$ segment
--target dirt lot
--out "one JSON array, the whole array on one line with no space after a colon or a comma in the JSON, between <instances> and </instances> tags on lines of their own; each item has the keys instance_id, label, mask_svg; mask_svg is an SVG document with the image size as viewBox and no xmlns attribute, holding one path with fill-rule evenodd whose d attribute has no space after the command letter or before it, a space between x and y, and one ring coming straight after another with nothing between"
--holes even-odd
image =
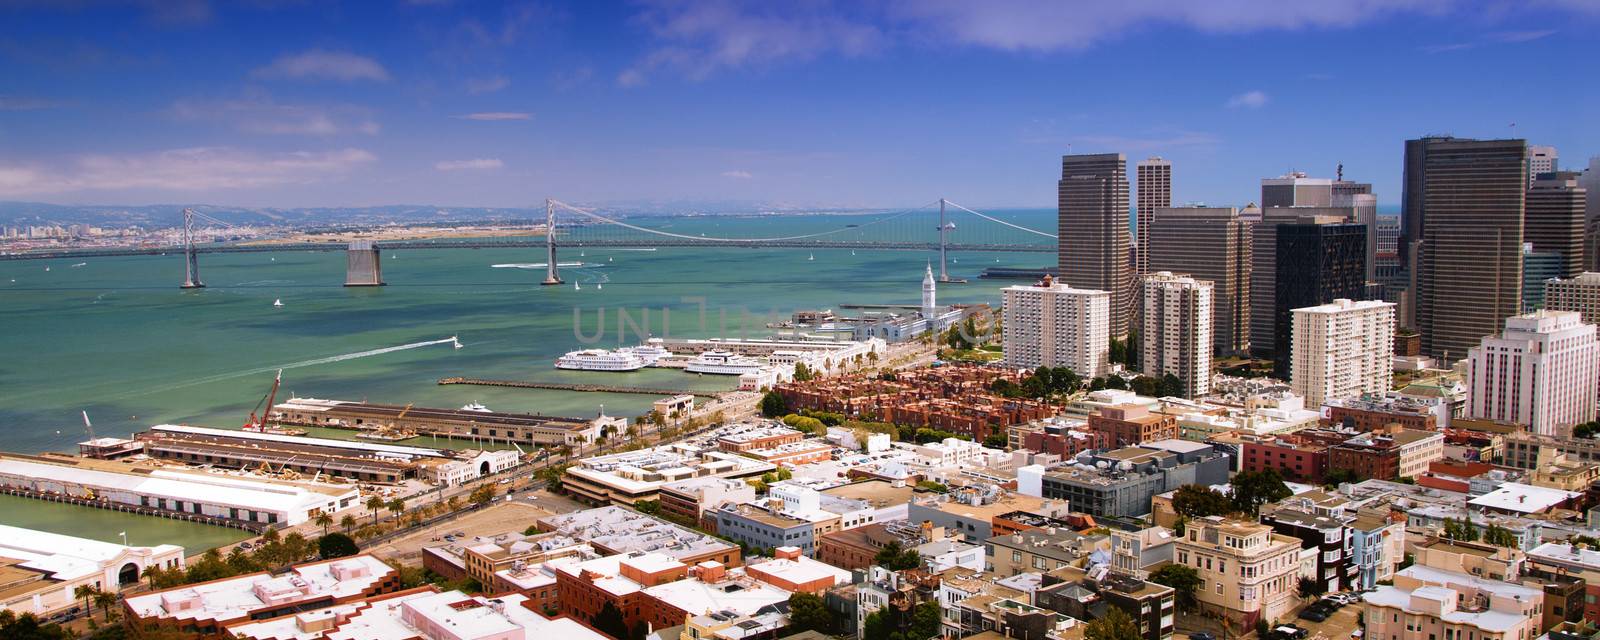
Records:
<instances>
[{"instance_id":1,"label":"dirt lot","mask_svg":"<svg viewBox=\"0 0 1600 640\"><path fill-rule=\"evenodd\" d=\"M438 524L366 550L382 558L413 564L420 561L420 549L424 546L443 542L434 540L454 531L461 531L474 536L490 536L512 531L521 532L540 518L555 513L538 505L539 500L530 501L519 495L517 500L499 502L492 506L459 518Z\"/></svg>"}]
</instances>

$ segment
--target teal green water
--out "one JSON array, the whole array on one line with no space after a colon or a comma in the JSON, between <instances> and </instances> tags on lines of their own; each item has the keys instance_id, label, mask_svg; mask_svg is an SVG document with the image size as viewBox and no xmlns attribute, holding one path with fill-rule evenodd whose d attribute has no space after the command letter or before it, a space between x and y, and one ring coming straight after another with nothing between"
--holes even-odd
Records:
<instances>
[{"instance_id":1,"label":"teal green water","mask_svg":"<svg viewBox=\"0 0 1600 640\"><path fill-rule=\"evenodd\" d=\"M151 546L161 544L174 544L184 547L186 554L191 555L248 538L250 534L243 530L133 514L77 505L44 502L34 499L0 494L0 511L4 524L19 527L116 543L123 542L120 533L126 532L128 545Z\"/></svg>"},{"instance_id":2,"label":"teal green water","mask_svg":"<svg viewBox=\"0 0 1600 640\"><path fill-rule=\"evenodd\" d=\"M203 290L179 290L184 265L179 255L0 263L0 449L25 452L72 451L85 434L78 411L88 410L98 435L124 435L166 422L235 428L244 422L282 367L285 394L451 408L478 401L495 410L567 415L639 415L648 411L652 396L437 385L441 377L460 376L712 390L731 389L734 379L661 369L621 374L559 371L551 365L562 353L585 346L578 334L594 338L601 312L605 314L599 345L637 344L641 333L687 337L766 335L763 323L801 308L835 308L844 303L918 303L923 267L938 256L927 252L661 248L656 251L564 250L559 261L585 264L563 270L566 286L541 287L543 251L527 249L409 251L382 255L385 288L345 288L343 252L202 255ZM128 529L131 537L185 538L192 552L236 539L234 530L9 498L0 504L0 522L96 537ZM951 275L972 281L941 286L940 302L998 302L998 290L1012 283L975 278L987 266L1039 266L1055 261L1049 253L952 253ZM839 225L838 215L747 219L676 219L661 223L676 232L746 237L800 233ZM1053 228L1052 213L1014 211L1009 218L1038 229ZM456 335L467 346L417 345ZM629 318L624 335L617 330L621 310ZM314 434L349 437L349 433L321 430Z\"/></svg>"}]
</instances>

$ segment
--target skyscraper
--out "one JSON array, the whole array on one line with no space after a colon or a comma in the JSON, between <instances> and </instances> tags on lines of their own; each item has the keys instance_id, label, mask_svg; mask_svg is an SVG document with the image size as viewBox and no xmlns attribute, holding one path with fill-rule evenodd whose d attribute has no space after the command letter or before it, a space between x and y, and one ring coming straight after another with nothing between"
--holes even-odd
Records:
<instances>
[{"instance_id":1,"label":"skyscraper","mask_svg":"<svg viewBox=\"0 0 1600 640\"><path fill-rule=\"evenodd\" d=\"M1528 183L1531 188L1535 182L1543 174L1558 171L1558 154L1556 148L1549 146L1528 146Z\"/></svg>"},{"instance_id":2,"label":"skyscraper","mask_svg":"<svg viewBox=\"0 0 1600 640\"><path fill-rule=\"evenodd\" d=\"M1107 291L1111 296L1109 330L1112 337L1121 337L1127 334L1132 286L1130 274L1128 222L1129 207L1125 157L1121 154L1063 155L1062 176L1058 184L1058 256L1060 279L1069 286L1082 289Z\"/></svg>"},{"instance_id":3,"label":"skyscraper","mask_svg":"<svg viewBox=\"0 0 1600 640\"><path fill-rule=\"evenodd\" d=\"M1338 298L1328 304L1292 309L1291 386L1294 392L1304 397L1308 407L1319 407L1329 399L1357 397L1366 392L1386 392L1390 390L1395 318L1393 304L1379 301L1355 301Z\"/></svg>"},{"instance_id":4,"label":"skyscraper","mask_svg":"<svg viewBox=\"0 0 1600 640\"><path fill-rule=\"evenodd\" d=\"M1484 336L1494 333L1503 319L1517 314L1521 299L1524 212L1527 190L1527 147L1524 140L1478 140L1435 138L1408 142L1406 204L1412 206L1412 196L1417 194L1420 208L1406 211L1405 229L1420 225L1421 243L1415 278L1415 312L1425 354L1443 359L1460 358ZM1420 187L1411 183L1413 161L1421 157ZM1421 152L1412 154L1413 142L1421 142Z\"/></svg>"},{"instance_id":5,"label":"skyscraper","mask_svg":"<svg viewBox=\"0 0 1600 640\"><path fill-rule=\"evenodd\" d=\"M1342 180L1342 164L1340 169L1341 177L1332 183L1332 206L1349 208L1351 212L1351 221L1366 227L1367 240L1366 253L1366 280L1377 281L1377 259L1379 239L1378 228L1377 201L1372 191L1371 184Z\"/></svg>"},{"instance_id":6,"label":"skyscraper","mask_svg":"<svg viewBox=\"0 0 1600 640\"><path fill-rule=\"evenodd\" d=\"M1578 184L1579 173L1551 171L1534 180L1526 196L1524 223L1524 242L1532 245L1534 251L1540 253L1553 253L1561 256L1558 277L1571 278L1585 271L1585 212L1587 191Z\"/></svg>"},{"instance_id":7,"label":"skyscraper","mask_svg":"<svg viewBox=\"0 0 1600 640\"><path fill-rule=\"evenodd\" d=\"M1055 281L1047 274L1042 282L1032 286L1012 286L1003 290L1003 353L1005 363L1010 366L1031 369L1041 366L1065 366L1084 378L1100 377L1109 371L1109 317L1111 294L1107 291L1076 289Z\"/></svg>"},{"instance_id":8,"label":"skyscraper","mask_svg":"<svg viewBox=\"0 0 1600 640\"><path fill-rule=\"evenodd\" d=\"M1136 220L1134 246L1135 257L1134 264L1134 277L1142 276L1149 272L1150 228L1154 215L1159 208L1171 207L1171 163L1159 157L1152 157L1136 163L1136 205L1135 212Z\"/></svg>"},{"instance_id":9,"label":"skyscraper","mask_svg":"<svg viewBox=\"0 0 1600 640\"><path fill-rule=\"evenodd\" d=\"M1303 172L1292 172L1276 178L1267 178L1261 180L1261 201L1260 205L1263 210L1276 207L1324 207L1333 205L1333 181L1325 178L1310 178Z\"/></svg>"},{"instance_id":10,"label":"skyscraper","mask_svg":"<svg viewBox=\"0 0 1600 640\"><path fill-rule=\"evenodd\" d=\"M1171 373L1183 382L1184 396L1191 398L1208 393L1212 362L1213 283L1162 270L1142 277L1142 317L1140 358L1143 373L1158 378Z\"/></svg>"},{"instance_id":11,"label":"skyscraper","mask_svg":"<svg viewBox=\"0 0 1600 640\"><path fill-rule=\"evenodd\" d=\"M1586 272L1572 278L1549 281L1545 281L1544 309L1554 311L1572 311L1580 313L1582 321L1589 324L1600 324L1600 272Z\"/></svg>"},{"instance_id":12,"label":"skyscraper","mask_svg":"<svg viewBox=\"0 0 1600 640\"><path fill-rule=\"evenodd\" d=\"M1541 311L1505 318L1504 331L1497 335L1486 335L1468 353L1467 379L1468 383L1466 416L1526 425L1534 433L1544 435L1568 435L1572 426L1595 419L1597 386L1600 382L1600 343L1596 343L1596 326L1581 322L1580 313L1564 311Z\"/></svg>"},{"instance_id":13,"label":"skyscraper","mask_svg":"<svg viewBox=\"0 0 1600 640\"><path fill-rule=\"evenodd\" d=\"M1157 209L1149 228L1150 270L1189 274L1195 278L1213 282L1213 325L1214 353L1224 355L1244 355L1250 350L1250 321L1252 226L1241 219L1235 208L1182 207Z\"/></svg>"},{"instance_id":14,"label":"skyscraper","mask_svg":"<svg viewBox=\"0 0 1600 640\"><path fill-rule=\"evenodd\" d=\"M1273 349L1276 375L1283 378L1289 376L1292 340L1293 310L1329 303L1337 299L1360 299L1365 291L1365 226L1351 223L1320 224L1312 223L1282 224L1277 227L1274 288L1275 292L1272 313Z\"/></svg>"}]
</instances>

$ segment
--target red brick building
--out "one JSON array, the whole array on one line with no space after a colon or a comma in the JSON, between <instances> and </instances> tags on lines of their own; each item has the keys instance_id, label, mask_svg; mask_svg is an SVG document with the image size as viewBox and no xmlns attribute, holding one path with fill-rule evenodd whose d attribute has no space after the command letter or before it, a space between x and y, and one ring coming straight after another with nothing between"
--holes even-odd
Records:
<instances>
[{"instance_id":1,"label":"red brick building","mask_svg":"<svg viewBox=\"0 0 1600 640\"><path fill-rule=\"evenodd\" d=\"M1398 424L1407 429L1423 431L1437 431L1437 419L1431 408L1393 400L1353 399L1338 399L1328 401L1324 406L1325 415L1320 422L1326 426L1343 427L1363 432L1378 431L1389 425Z\"/></svg>"},{"instance_id":2,"label":"red brick building","mask_svg":"<svg viewBox=\"0 0 1600 640\"><path fill-rule=\"evenodd\" d=\"M1241 470L1254 472L1273 470L1286 480L1311 484L1322 484L1330 462L1329 451L1330 447L1311 440L1305 442L1291 434L1280 437L1268 437L1245 441L1242 446Z\"/></svg>"},{"instance_id":3,"label":"red brick building","mask_svg":"<svg viewBox=\"0 0 1600 640\"><path fill-rule=\"evenodd\" d=\"M1097 437L1096 448L1120 448L1154 441L1179 438L1179 430L1176 416L1150 413L1146 406L1126 404L1110 407L1104 407L1088 418L1088 430Z\"/></svg>"},{"instance_id":4,"label":"red brick building","mask_svg":"<svg viewBox=\"0 0 1600 640\"><path fill-rule=\"evenodd\" d=\"M958 365L898 372L890 378L859 374L779 384L775 390L793 410L806 409L839 413L849 417L887 422L898 425L923 427L967 435L980 441L994 433L1004 433L1006 427L1055 415L1055 407L1032 400L1002 397L988 391L994 380L1005 379L1018 384L1024 377L1018 372L996 368Z\"/></svg>"}]
</instances>

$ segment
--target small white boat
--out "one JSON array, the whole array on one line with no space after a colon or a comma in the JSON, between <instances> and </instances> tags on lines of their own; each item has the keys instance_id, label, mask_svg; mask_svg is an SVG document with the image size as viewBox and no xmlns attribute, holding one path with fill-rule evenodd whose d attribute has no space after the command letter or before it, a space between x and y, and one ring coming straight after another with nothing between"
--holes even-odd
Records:
<instances>
[{"instance_id":1,"label":"small white boat","mask_svg":"<svg viewBox=\"0 0 1600 640\"><path fill-rule=\"evenodd\" d=\"M599 289L603 289L603 283L597 283L596 285L596 289L599 290Z\"/></svg>"},{"instance_id":2,"label":"small white boat","mask_svg":"<svg viewBox=\"0 0 1600 640\"><path fill-rule=\"evenodd\" d=\"M44 271L48 272L52 269L48 266L47 265L44 269Z\"/></svg>"},{"instance_id":3,"label":"small white boat","mask_svg":"<svg viewBox=\"0 0 1600 640\"><path fill-rule=\"evenodd\" d=\"M269 257L269 261L275 262L275 257Z\"/></svg>"},{"instance_id":4,"label":"small white boat","mask_svg":"<svg viewBox=\"0 0 1600 640\"><path fill-rule=\"evenodd\" d=\"M581 287L578 282L574 281L574 290L581 290Z\"/></svg>"},{"instance_id":5,"label":"small white boat","mask_svg":"<svg viewBox=\"0 0 1600 640\"><path fill-rule=\"evenodd\" d=\"M280 308L284 306L284 305L281 301L281 299L275 299L273 306L276 308Z\"/></svg>"},{"instance_id":6,"label":"small white boat","mask_svg":"<svg viewBox=\"0 0 1600 640\"><path fill-rule=\"evenodd\" d=\"M488 413L492 411L481 403L475 402L474 402L461 406L460 410L484 413Z\"/></svg>"},{"instance_id":7,"label":"small white boat","mask_svg":"<svg viewBox=\"0 0 1600 640\"><path fill-rule=\"evenodd\" d=\"M465 347L459 340L457 336L452 336L451 340L454 349L461 349Z\"/></svg>"},{"instance_id":8,"label":"small white boat","mask_svg":"<svg viewBox=\"0 0 1600 640\"><path fill-rule=\"evenodd\" d=\"M586 252L584 252L580 251L580 257L584 257L586 256Z\"/></svg>"},{"instance_id":9,"label":"small white boat","mask_svg":"<svg viewBox=\"0 0 1600 640\"><path fill-rule=\"evenodd\" d=\"M76 263L70 266L73 268L77 268L86 266L88 264L85 262L79 262L81 263Z\"/></svg>"},{"instance_id":10,"label":"small white boat","mask_svg":"<svg viewBox=\"0 0 1600 640\"><path fill-rule=\"evenodd\" d=\"M608 257L608 262L610 262L614 261L614 258L610 257Z\"/></svg>"},{"instance_id":11,"label":"small white boat","mask_svg":"<svg viewBox=\"0 0 1600 640\"><path fill-rule=\"evenodd\" d=\"M808 254L808 261L814 261L814 254L810 254L809 256Z\"/></svg>"}]
</instances>

